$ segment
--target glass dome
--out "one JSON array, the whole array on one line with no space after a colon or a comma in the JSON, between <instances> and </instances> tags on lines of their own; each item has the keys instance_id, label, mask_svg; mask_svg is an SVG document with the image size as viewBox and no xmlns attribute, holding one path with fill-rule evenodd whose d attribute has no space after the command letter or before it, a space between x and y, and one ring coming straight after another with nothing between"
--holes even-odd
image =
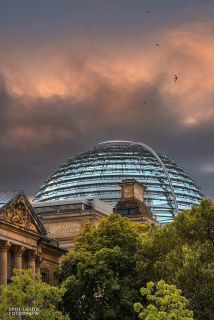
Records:
<instances>
[{"instance_id":1,"label":"glass dome","mask_svg":"<svg viewBox=\"0 0 214 320\"><path fill-rule=\"evenodd\" d=\"M193 204L198 205L203 196L200 189L195 183L193 179L178 165L172 160L162 154L157 154L153 149L142 143L127 141L108 141L99 144L87 151L81 153L71 158L65 162L57 169L52 174L41 187L39 191L34 198L34 202L53 201L59 200L98 199L110 202L114 206L120 197L120 188L119 184L122 180L129 179L134 179L143 184L146 188L145 199L146 204L150 207L154 216L159 222L164 223L173 220L174 216L183 210L190 208Z\"/></svg>"}]
</instances>

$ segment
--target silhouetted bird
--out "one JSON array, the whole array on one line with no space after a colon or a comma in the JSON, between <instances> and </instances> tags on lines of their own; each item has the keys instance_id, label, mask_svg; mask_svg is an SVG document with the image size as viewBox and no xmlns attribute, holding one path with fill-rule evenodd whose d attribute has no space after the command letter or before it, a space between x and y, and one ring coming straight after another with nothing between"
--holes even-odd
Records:
<instances>
[{"instance_id":1,"label":"silhouetted bird","mask_svg":"<svg viewBox=\"0 0 214 320\"><path fill-rule=\"evenodd\" d=\"M150 13L150 10L145 10L146 13Z\"/></svg>"},{"instance_id":2,"label":"silhouetted bird","mask_svg":"<svg viewBox=\"0 0 214 320\"><path fill-rule=\"evenodd\" d=\"M156 43L156 46L160 46L160 44L158 43Z\"/></svg>"},{"instance_id":3,"label":"silhouetted bird","mask_svg":"<svg viewBox=\"0 0 214 320\"><path fill-rule=\"evenodd\" d=\"M176 82L178 78L177 75L174 75L174 81Z\"/></svg>"}]
</instances>

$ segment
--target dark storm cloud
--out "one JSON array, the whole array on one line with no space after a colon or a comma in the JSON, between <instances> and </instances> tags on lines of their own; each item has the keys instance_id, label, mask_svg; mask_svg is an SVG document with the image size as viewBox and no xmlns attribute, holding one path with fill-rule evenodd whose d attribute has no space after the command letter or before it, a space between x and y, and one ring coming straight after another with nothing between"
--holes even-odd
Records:
<instances>
[{"instance_id":1,"label":"dark storm cloud","mask_svg":"<svg viewBox=\"0 0 214 320\"><path fill-rule=\"evenodd\" d=\"M91 101L76 102L69 98L61 98L57 97L32 99L30 109L25 99L18 99L11 96L2 81L1 88L1 100L4 104L4 116L1 120L1 156L0 160L1 174L1 189L19 189L25 188L28 194L32 194L52 170L68 157L96 143L106 139L130 139L142 141L153 146L156 150L163 151L179 162L208 187L206 191L211 191L212 183L207 185L208 179L197 171L202 160L212 161L214 152L210 148L211 140L210 133L214 133L211 125L199 130L189 129L185 132L180 129L176 122L174 112L163 112L164 106L161 95L158 91L158 83L154 83L152 87L147 87L143 84L128 94L125 104L122 109L115 114L109 107L115 99L120 100L120 96L126 93L122 91L114 90L108 82L104 84L101 80Z\"/></svg>"},{"instance_id":2,"label":"dark storm cloud","mask_svg":"<svg viewBox=\"0 0 214 320\"><path fill-rule=\"evenodd\" d=\"M139 130L144 122L143 132L149 129L153 116L145 118L147 107L144 103L145 95L150 100L149 104L151 109L153 104L160 107L153 107L153 111L158 112L162 119L162 124L166 123L170 116L161 116L161 111L156 109L161 108L160 99L155 89L147 88L139 88L131 94L123 107L127 109L127 113L120 109L116 115L109 107L115 99L120 99L120 95L124 96L125 92L119 92L111 87L109 83L100 82L97 86L97 90L93 97L90 101L77 102L69 98L62 98L56 97L31 99L29 108L29 100L25 101L25 99L12 97L2 81L1 88L1 96L3 116L0 121L0 130L1 136L0 145L2 150L0 159L1 173L1 188L20 188L27 187L27 192L32 192L51 171L64 160L68 157L104 139L120 138L124 137L128 139L132 133L137 121L137 126ZM138 123L137 118L139 117L146 120Z\"/></svg>"}]
</instances>

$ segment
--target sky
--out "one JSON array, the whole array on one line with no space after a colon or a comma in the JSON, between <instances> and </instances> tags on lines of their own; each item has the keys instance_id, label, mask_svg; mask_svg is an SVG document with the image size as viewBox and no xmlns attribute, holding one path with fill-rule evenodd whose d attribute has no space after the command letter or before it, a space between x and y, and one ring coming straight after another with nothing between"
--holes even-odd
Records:
<instances>
[{"instance_id":1,"label":"sky","mask_svg":"<svg viewBox=\"0 0 214 320\"><path fill-rule=\"evenodd\" d=\"M116 139L140 141L150 146L158 152L163 153L183 167L196 180L206 197L214 198L214 78L214 0L150 0L146 1L142 0L39 0L35 1L23 0L0 0L0 190L23 190L31 198L50 174L63 162L75 154L89 148L102 141Z\"/></svg>"}]
</instances>

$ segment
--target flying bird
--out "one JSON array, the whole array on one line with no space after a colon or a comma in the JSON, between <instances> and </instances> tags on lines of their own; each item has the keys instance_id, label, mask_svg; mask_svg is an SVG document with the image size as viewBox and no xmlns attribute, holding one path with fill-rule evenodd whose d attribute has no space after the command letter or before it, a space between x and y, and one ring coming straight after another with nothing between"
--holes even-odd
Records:
<instances>
[{"instance_id":1,"label":"flying bird","mask_svg":"<svg viewBox=\"0 0 214 320\"><path fill-rule=\"evenodd\" d=\"M146 14L150 13L150 10L145 10L145 13L148 13Z\"/></svg>"},{"instance_id":2,"label":"flying bird","mask_svg":"<svg viewBox=\"0 0 214 320\"><path fill-rule=\"evenodd\" d=\"M156 43L156 46L160 46L160 44L158 43Z\"/></svg>"},{"instance_id":3,"label":"flying bird","mask_svg":"<svg viewBox=\"0 0 214 320\"><path fill-rule=\"evenodd\" d=\"M178 78L177 75L174 75L174 81L176 82Z\"/></svg>"}]
</instances>

